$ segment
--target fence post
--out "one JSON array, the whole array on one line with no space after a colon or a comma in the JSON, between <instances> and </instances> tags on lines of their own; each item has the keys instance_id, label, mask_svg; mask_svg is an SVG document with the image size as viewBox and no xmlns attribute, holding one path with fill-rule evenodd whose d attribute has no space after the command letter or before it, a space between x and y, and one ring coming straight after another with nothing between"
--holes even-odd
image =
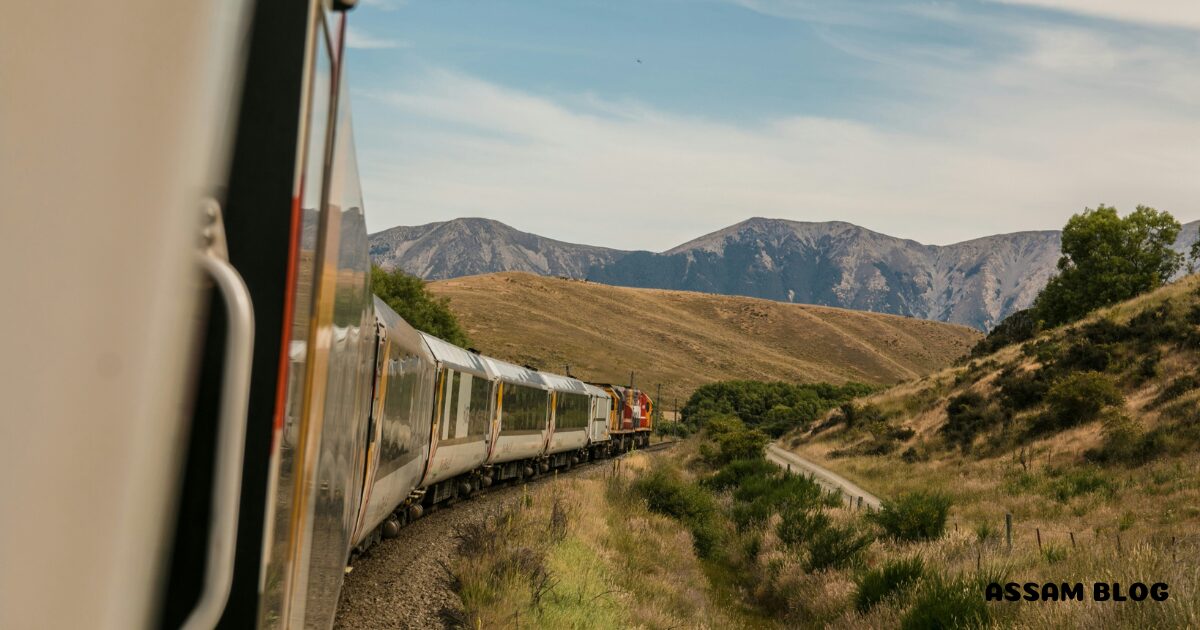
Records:
<instances>
[{"instance_id":1,"label":"fence post","mask_svg":"<svg viewBox=\"0 0 1200 630\"><path fill-rule=\"evenodd\" d=\"M1043 553L1042 541L1040 534L1040 528L1035 528L1035 531L1039 550L1039 554Z\"/></svg>"},{"instance_id":2,"label":"fence post","mask_svg":"<svg viewBox=\"0 0 1200 630\"><path fill-rule=\"evenodd\" d=\"M1011 552L1012 548L1012 514L1006 511L1005 518L1006 540L1008 551Z\"/></svg>"},{"instance_id":3,"label":"fence post","mask_svg":"<svg viewBox=\"0 0 1200 630\"><path fill-rule=\"evenodd\" d=\"M1070 538L1072 546L1072 549L1075 550L1076 548L1076 543L1073 531L1071 532L1070 533Z\"/></svg>"},{"instance_id":4,"label":"fence post","mask_svg":"<svg viewBox=\"0 0 1200 630\"><path fill-rule=\"evenodd\" d=\"M863 504L863 497L858 495L857 500L857 505L856 510L861 511Z\"/></svg>"}]
</instances>

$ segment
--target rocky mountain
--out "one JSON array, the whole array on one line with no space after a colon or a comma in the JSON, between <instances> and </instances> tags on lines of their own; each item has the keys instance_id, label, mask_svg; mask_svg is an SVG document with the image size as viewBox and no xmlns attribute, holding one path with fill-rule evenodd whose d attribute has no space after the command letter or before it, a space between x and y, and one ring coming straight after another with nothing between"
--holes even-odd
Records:
<instances>
[{"instance_id":1,"label":"rocky mountain","mask_svg":"<svg viewBox=\"0 0 1200 630\"><path fill-rule=\"evenodd\" d=\"M520 231L497 221L480 218L461 218L455 220L410 227L400 226L370 235L370 253L374 262L386 268L400 268L409 273L431 280L506 271L522 271L537 274L584 278L590 268L606 266L628 252L605 248L567 243Z\"/></svg>"},{"instance_id":2,"label":"rocky mountain","mask_svg":"<svg viewBox=\"0 0 1200 630\"><path fill-rule=\"evenodd\" d=\"M396 228L371 236L372 254L377 263L401 268L430 279L436 279L508 270L581 278L612 285L707 292L879 312L964 324L986 331L1014 311L1028 307L1055 270L1060 251L1059 231L1022 232L991 236L945 246L927 245L882 234L845 222L806 222L753 218L660 253L641 251L631 252L563 243L522 232L492 220L464 219L410 228ZM1185 225L1176 247L1184 252L1196 239L1200 221Z\"/></svg>"}]
</instances>

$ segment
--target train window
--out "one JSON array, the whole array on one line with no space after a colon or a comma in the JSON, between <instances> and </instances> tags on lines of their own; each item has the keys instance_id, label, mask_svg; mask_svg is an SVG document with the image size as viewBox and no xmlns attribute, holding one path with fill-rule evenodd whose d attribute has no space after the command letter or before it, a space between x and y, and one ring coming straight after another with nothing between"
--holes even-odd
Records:
<instances>
[{"instance_id":1,"label":"train window","mask_svg":"<svg viewBox=\"0 0 1200 630\"><path fill-rule=\"evenodd\" d=\"M490 429L491 411L491 383L482 377L469 376L469 410L468 435L482 435L488 433Z\"/></svg>"},{"instance_id":2,"label":"train window","mask_svg":"<svg viewBox=\"0 0 1200 630\"><path fill-rule=\"evenodd\" d=\"M443 440L459 437L456 432L459 411L460 387L461 373L453 370L447 370L445 402L442 419L441 435Z\"/></svg>"},{"instance_id":3,"label":"train window","mask_svg":"<svg viewBox=\"0 0 1200 630\"><path fill-rule=\"evenodd\" d=\"M559 392L556 396L555 414L556 422L556 429L576 429L586 427L589 419L589 398L583 395Z\"/></svg>"},{"instance_id":4,"label":"train window","mask_svg":"<svg viewBox=\"0 0 1200 630\"><path fill-rule=\"evenodd\" d=\"M543 390L512 384L505 384L502 402L503 417L502 428L507 431L524 431L545 429L548 421L548 394Z\"/></svg>"}]
</instances>

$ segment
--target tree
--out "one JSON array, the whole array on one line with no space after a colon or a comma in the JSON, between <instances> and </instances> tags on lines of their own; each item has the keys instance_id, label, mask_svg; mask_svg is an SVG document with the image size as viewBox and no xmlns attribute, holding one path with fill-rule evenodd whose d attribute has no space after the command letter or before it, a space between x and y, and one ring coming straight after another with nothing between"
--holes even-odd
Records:
<instances>
[{"instance_id":1,"label":"tree","mask_svg":"<svg viewBox=\"0 0 1200 630\"><path fill-rule=\"evenodd\" d=\"M433 296L428 290L424 280L399 270L389 271L372 265L371 283L373 292L414 328L443 339L461 347L466 347L471 343L449 308L449 299Z\"/></svg>"},{"instance_id":2,"label":"tree","mask_svg":"<svg viewBox=\"0 0 1200 630\"><path fill-rule=\"evenodd\" d=\"M1049 326L1057 326L1080 318L1092 310L1128 299L1162 285L1181 267L1183 256L1171 248L1181 229L1180 224L1169 214L1142 205L1122 219L1114 208L1102 204L1095 209L1088 209L1071 217L1062 233L1062 255L1057 264L1059 273L1051 279L1035 301L1034 308L1039 319Z\"/></svg>"}]
</instances>

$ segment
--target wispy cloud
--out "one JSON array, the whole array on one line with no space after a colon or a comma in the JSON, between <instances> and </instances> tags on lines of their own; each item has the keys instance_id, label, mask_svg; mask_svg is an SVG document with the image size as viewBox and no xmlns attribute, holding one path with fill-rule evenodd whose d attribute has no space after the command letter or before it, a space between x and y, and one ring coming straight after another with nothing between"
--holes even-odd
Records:
<instances>
[{"instance_id":1,"label":"wispy cloud","mask_svg":"<svg viewBox=\"0 0 1200 630\"><path fill-rule=\"evenodd\" d=\"M372 230L462 216L487 216L560 239L626 248L663 249L753 215L806 220L840 219L921 241L947 243L997 232L1058 228L1072 212L1102 202L1127 208L1142 202L1170 211L1183 220L1200 219L1200 78L1195 71L1200 45L1183 33L1133 28L1087 20L1037 19L1035 11L991 7L987 20L956 5L912 10L905 19L937 21L933 31L947 37L885 37L888 28L921 28L921 24L849 23L856 12L837 3L737 0L761 12L818 22L808 33L863 62L856 65L886 96L849 114L813 116L799 107L790 115L726 118L682 114L621 92L519 89L464 72L441 69L403 73L366 95L376 123L362 144L364 189Z\"/></svg>"},{"instance_id":2,"label":"wispy cloud","mask_svg":"<svg viewBox=\"0 0 1200 630\"><path fill-rule=\"evenodd\" d=\"M408 0L359 0L363 6L386 11L389 11L397 9L408 4Z\"/></svg>"},{"instance_id":3,"label":"wispy cloud","mask_svg":"<svg viewBox=\"0 0 1200 630\"><path fill-rule=\"evenodd\" d=\"M745 127L674 115L645 107L606 102L603 111L575 108L459 74L437 70L400 90L375 95L395 108L400 126L385 152L364 159L365 190L375 229L466 215L486 215L556 237L618 247L663 248L748 216L765 215L804 220L843 219L895 234L946 243L998 231L1058 227L1070 213L1100 201L1128 206L1146 202L1194 219L1200 136L1194 120L1168 115L1145 115L1124 98L1079 99L1079 87L1067 94L1021 93L1022 87L1052 82L1062 67L1038 68L1037 63L1058 53L1042 49L1021 67L995 70L1001 93L960 94L967 101L926 115L943 118L932 132L902 133L855 121L797 116Z\"/></svg>"},{"instance_id":4,"label":"wispy cloud","mask_svg":"<svg viewBox=\"0 0 1200 630\"><path fill-rule=\"evenodd\" d=\"M1200 3L1195 0L992 0L1000 3L1023 5L1114 20L1151 25L1200 29Z\"/></svg>"},{"instance_id":5,"label":"wispy cloud","mask_svg":"<svg viewBox=\"0 0 1200 630\"><path fill-rule=\"evenodd\" d=\"M348 25L346 35L346 46L355 49L382 49L406 48L411 45L406 42L394 39L378 37L368 34L352 26Z\"/></svg>"}]
</instances>

